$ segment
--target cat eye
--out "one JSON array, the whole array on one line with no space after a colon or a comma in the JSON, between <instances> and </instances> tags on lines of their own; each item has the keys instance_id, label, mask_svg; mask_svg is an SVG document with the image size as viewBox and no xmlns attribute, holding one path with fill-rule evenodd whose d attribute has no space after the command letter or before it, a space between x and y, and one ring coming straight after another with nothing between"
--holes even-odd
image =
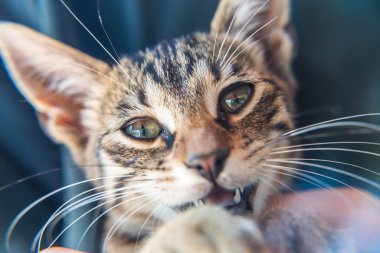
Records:
<instances>
[{"instance_id":1,"label":"cat eye","mask_svg":"<svg viewBox=\"0 0 380 253\"><path fill-rule=\"evenodd\" d=\"M219 106L221 111L225 113L236 113L240 111L245 106L252 96L253 90L253 85L250 83L239 82L232 85L228 87L222 91L219 100Z\"/></svg>"},{"instance_id":2,"label":"cat eye","mask_svg":"<svg viewBox=\"0 0 380 253\"><path fill-rule=\"evenodd\" d=\"M136 119L131 121L130 123L123 127L123 130L125 134L131 137L136 139L147 140L151 140L157 138L161 133L161 128L158 123L154 120L149 118L139 118L141 119Z\"/></svg>"}]
</instances>

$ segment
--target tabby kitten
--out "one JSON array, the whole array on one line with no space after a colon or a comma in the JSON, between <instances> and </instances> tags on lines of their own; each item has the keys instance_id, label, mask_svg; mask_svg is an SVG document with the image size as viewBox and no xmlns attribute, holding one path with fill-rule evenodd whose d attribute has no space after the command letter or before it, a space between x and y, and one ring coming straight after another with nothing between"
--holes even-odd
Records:
<instances>
[{"instance_id":1,"label":"tabby kitten","mask_svg":"<svg viewBox=\"0 0 380 253\"><path fill-rule=\"evenodd\" d=\"M101 192L108 223L104 232L104 251L110 253L143 252L308 252L338 252L340 248L333 240L333 234L311 215L294 213L267 206L267 199L288 183L289 178L265 167L267 159L292 157L295 153L273 154L275 148L289 145L290 141L284 134L293 129L294 95L296 87L290 67L293 51L289 22L288 0L221 0L211 26L210 34L198 33L160 44L154 48L138 53L133 58L123 58L112 67L107 64L22 26L8 23L0 25L0 45L2 56L13 79L20 90L36 109L42 125L52 139L67 146L78 166L98 164L97 170L84 170L97 191Z\"/></svg>"}]
</instances>

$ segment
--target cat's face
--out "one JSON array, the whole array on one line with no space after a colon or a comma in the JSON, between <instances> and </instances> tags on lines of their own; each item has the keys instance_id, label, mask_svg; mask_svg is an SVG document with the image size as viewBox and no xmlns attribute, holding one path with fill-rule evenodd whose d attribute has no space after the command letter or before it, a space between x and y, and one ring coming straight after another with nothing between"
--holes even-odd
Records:
<instances>
[{"instance_id":1,"label":"cat's face","mask_svg":"<svg viewBox=\"0 0 380 253\"><path fill-rule=\"evenodd\" d=\"M247 188L258 182L265 169L262 164L274 147L277 147L287 141L281 139L281 134L293 128L290 112L292 105L288 104L283 82L263 68L260 58L254 59L242 56L227 64L223 67L213 54L214 42L209 35L198 34L162 44L123 63L115 68L115 77L121 83L129 83L125 89L116 85L108 97L115 97L104 116L100 134L93 136L98 145L97 156L98 162L106 166L101 168L102 174L107 176L130 173L139 181L145 178L154 179L143 184L148 189L143 193L153 193L166 204L175 207L205 199L225 205L233 205L235 190ZM216 41L216 49L220 48L222 41ZM221 53L221 58L226 54L225 49ZM128 74L123 73L122 67Z\"/></svg>"},{"instance_id":2,"label":"cat's face","mask_svg":"<svg viewBox=\"0 0 380 253\"><path fill-rule=\"evenodd\" d=\"M161 44L152 49L139 53L135 57L122 59L118 64L112 67L16 25L2 25L0 32L0 43L4 58L11 74L27 98L34 104L47 131L54 139L67 145L79 165L98 165L96 170L88 171L88 177L105 177L97 185L106 185L110 188L134 189L137 196L146 196L142 200L157 199L163 206L176 210L203 200L237 209L252 209L255 193L262 201L270 192L263 182L269 182L274 187L283 180L266 171L264 165L274 148L288 143L281 135L293 128L292 118L294 85L290 70L291 46L288 31L288 17L286 1L269 1L250 0L232 1L226 0L221 3L214 19L210 34L197 34Z\"/></svg>"}]
</instances>

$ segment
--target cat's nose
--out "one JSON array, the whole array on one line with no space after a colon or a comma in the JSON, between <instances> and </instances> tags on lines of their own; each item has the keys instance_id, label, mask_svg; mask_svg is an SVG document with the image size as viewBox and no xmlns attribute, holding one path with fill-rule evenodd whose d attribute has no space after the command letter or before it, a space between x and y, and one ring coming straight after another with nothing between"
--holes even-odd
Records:
<instances>
[{"instance_id":1,"label":"cat's nose","mask_svg":"<svg viewBox=\"0 0 380 253\"><path fill-rule=\"evenodd\" d=\"M188 166L189 166L198 170L200 174L200 175L204 177L210 181L215 181L218 176L223 169L225 161L229 154L229 150L225 148L220 148L215 151L208 154L197 155L193 155L189 157L188 162Z\"/></svg>"}]
</instances>

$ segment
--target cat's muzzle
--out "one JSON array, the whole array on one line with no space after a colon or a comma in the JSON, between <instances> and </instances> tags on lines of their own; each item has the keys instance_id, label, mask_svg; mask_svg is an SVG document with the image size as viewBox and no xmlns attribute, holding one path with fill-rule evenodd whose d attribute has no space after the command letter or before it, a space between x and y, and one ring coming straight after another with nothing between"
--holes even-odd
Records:
<instances>
[{"instance_id":1,"label":"cat's muzzle","mask_svg":"<svg viewBox=\"0 0 380 253\"><path fill-rule=\"evenodd\" d=\"M254 199L252 195L256 193L257 184L255 184L250 186L233 190L225 189L216 184L211 191L203 198L188 204L184 205L179 208L182 211L188 208L195 207L199 207L208 204L216 205L221 206L226 209L232 213L237 214L243 214L247 212L253 210L250 200Z\"/></svg>"}]
</instances>

